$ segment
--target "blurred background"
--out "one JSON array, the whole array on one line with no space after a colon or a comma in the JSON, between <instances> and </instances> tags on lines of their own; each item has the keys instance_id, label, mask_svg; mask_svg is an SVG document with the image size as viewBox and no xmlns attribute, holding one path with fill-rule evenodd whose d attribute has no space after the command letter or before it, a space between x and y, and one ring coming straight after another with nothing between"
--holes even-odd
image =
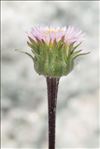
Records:
<instances>
[{"instance_id":1,"label":"blurred background","mask_svg":"<svg viewBox=\"0 0 100 149\"><path fill-rule=\"evenodd\" d=\"M47 149L48 143L48 127L47 102L46 81L44 76L39 76L34 70L33 63L31 59L25 55L14 51L14 49L29 50L26 43L27 38L25 33L30 30L32 26L37 25L47 25L62 26L73 25L78 28L85 32L86 36L85 40L82 47L85 51L90 51L92 52L88 55L80 58L74 70L66 77L62 77L60 80L58 97L57 110L56 133L56 149L79 148L84 148L88 149L91 148L95 149L99 148L98 142L99 132L99 113L98 109L99 99L99 90L98 83L99 73L98 71L99 55L99 5L98 7L99 2L95 1L68 1L63 2L57 1L39 1L35 2L31 1L2 1L1 18L1 49L2 47L1 56L2 60L1 75L2 79L1 83L2 91L2 98L1 102L2 114L1 122L2 126L2 140L2 148L13 148L11 149L20 148Z\"/></svg>"}]
</instances>

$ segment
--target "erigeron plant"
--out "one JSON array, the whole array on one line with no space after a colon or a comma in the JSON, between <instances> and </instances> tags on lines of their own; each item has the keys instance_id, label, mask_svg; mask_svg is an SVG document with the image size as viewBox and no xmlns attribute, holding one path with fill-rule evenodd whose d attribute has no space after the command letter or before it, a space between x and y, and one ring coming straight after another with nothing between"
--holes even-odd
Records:
<instances>
[{"instance_id":1,"label":"erigeron plant","mask_svg":"<svg viewBox=\"0 0 100 149\"><path fill-rule=\"evenodd\" d=\"M83 41L84 37L84 34L79 30L78 30L71 26L67 27L61 27L63 28L57 27L58 28L50 27L33 27L30 33L27 34L28 38L27 45L31 48L32 54L25 52L24 53L31 57L33 61L36 72L40 75L44 75L46 79L47 84L48 98L48 131L49 145L49 149L55 149L55 130L56 124L55 126L56 116L56 112L57 96L59 81L62 76L65 76L69 74L73 69L75 65L75 61L77 57L87 54L82 50L77 50L80 46Z\"/></svg>"}]
</instances>

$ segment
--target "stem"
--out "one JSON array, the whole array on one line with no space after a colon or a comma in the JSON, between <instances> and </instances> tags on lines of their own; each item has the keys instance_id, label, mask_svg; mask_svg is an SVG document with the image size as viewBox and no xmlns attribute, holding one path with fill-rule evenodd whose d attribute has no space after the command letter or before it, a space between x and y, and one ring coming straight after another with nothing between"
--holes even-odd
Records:
<instances>
[{"instance_id":1,"label":"stem","mask_svg":"<svg viewBox=\"0 0 100 149\"><path fill-rule=\"evenodd\" d=\"M56 119L56 110L57 98L58 86L59 82L59 78L53 78L47 77L47 81L46 79L47 83L48 97L48 118L49 116L48 121L48 126L49 124L48 129L49 135L48 133L49 137L48 135L49 139L49 149L55 149L55 133Z\"/></svg>"}]
</instances>

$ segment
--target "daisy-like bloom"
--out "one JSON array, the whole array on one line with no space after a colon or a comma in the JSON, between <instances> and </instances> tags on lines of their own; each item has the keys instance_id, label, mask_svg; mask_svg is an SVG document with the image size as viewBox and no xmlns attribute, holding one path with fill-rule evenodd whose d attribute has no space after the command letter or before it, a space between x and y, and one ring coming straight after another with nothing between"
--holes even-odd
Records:
<instances>
[{"instance_id":1,"label":"daisy-like bloom","mask_svg":"<svg viewBox=\"0 0 100 149\"><path fill-rule=\"evenodd\" d=\"M64 42L68 44L70 44L74 42L78 43L77 44L81 42L82 40L83 42L83 38L84 36L81 31L73 29L75 28L70 26L68 28L64 27L63 28L57 27L58 28L49 27L38 27L32 28L31 33L29 35L35 42L37 37L41 42L42 40L48 44L52 42L52 43L56 40L58 43L62 38L64 35Z\"/></svg>"},{"instance_id":2,"label":"daisy-like bloom","mask_svg":"<svg viewBox=\"0 0 100 149\"><path fill-rule=\"evenodd\" d=\"M58 28L50 27L33 27L30 33L28 33L28 40L27 42L29 47L31 48L33 55L31 55L26 52L33 60L34 61L34 65L36 72L43 75L53 77L60 77L64 75L66 75L73 69L74 65L74 61L78 56L86 54L87 53L82 53L82 50L76 50L80 45L82 42L84 37L83 33L79 30L78 30L73 27L69 26L70 27L61 27L63 28L57 27Z\"/></svg>"}]
</instances>

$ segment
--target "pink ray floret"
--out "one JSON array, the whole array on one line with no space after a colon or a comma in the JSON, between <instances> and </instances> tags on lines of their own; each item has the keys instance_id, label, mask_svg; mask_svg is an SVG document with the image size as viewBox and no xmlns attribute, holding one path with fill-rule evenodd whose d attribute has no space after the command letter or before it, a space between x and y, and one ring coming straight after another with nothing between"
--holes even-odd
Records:
<instances>
[{"instance_id":1,"label":"pink ray floret","mask_svg":"<svg viewBox=\"0 0 100 149\"><path fill-rule=\"evenodd\" d=\"M73 43L78 44L82 42L84 38L84 33L83 35L82 31L79 30L74 28L75 27L70 26L68 27L61 27L63 28L58 27L54 28L56 27L33 27L31 31L28 35L30 37L35 41L38 41L35 39L37 39L41 41L42 39L45 43L49 44L51 41L52 43L56 40L57 42L61 40L63 36L64 37L64 41L66 44L70 44Z\"/></svg>"}]
</instances>

